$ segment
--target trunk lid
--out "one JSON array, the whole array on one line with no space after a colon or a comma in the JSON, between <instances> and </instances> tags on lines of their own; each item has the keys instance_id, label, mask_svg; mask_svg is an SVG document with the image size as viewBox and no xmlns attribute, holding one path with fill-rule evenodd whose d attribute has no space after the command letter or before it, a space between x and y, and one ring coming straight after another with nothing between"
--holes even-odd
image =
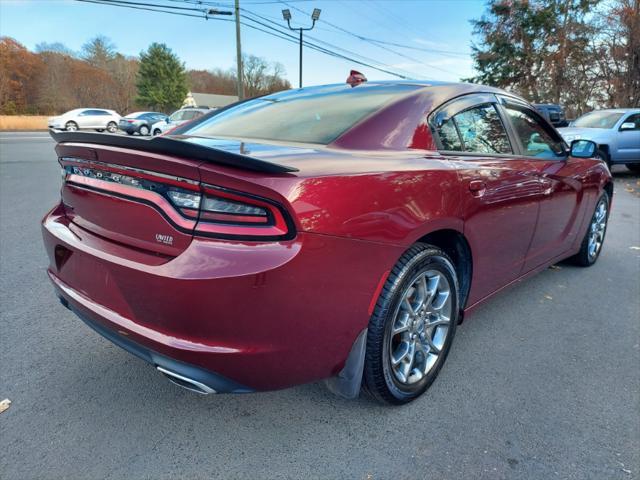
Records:
<instances>
[{"instance_id":1,"label":"trunk lid","mask_svg":"<svg viewBox=\"0 0 640 480\"><path fill-rule=\"evenodd\" d=\"M104 238L135 248L167 256L176 256L186 249L191 242L197 219L197 210L180 212L172 204L167 192L199 192L199 161L179 159L155 153L141 152L110 146L94 146L64 143L56 146L65 179L61 193L66 214L74 224Z\"/></svg>"}]
</instances>

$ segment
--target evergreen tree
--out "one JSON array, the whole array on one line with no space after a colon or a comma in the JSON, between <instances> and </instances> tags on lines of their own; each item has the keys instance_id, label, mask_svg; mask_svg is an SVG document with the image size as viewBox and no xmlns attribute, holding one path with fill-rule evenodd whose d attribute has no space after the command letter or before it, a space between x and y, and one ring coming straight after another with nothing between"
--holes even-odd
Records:
<instances>
[{"instance_id":1,"label":"evergreen tree","mask_svg":"<svg viewBox=\"0 0 640 480\"><path fill-rule=\"evenodd\" d=\"M141 52L137 84L138 95L137 102L141 105L145 105L153 109L166 112L180 106L187 95L187 78L184 65L176 55L164 44L152 43L146 52Z\"/></svg>"},{"instance_id":2,"label":"evergreen tree","mask_svg":"<svg viewBox=\"0 0 640 480\"><path fill-rule=\"evenodd\" d=\"M595 41L598 33L595 10L602 0L489 0L486 14L480 19L472 21L475 34L480 41L472 46L474 66L479 75L469 80L515 91L533 102L564 103L575 113L588 109L587 100L594 97Z\"/></svg>"}]
</instances>

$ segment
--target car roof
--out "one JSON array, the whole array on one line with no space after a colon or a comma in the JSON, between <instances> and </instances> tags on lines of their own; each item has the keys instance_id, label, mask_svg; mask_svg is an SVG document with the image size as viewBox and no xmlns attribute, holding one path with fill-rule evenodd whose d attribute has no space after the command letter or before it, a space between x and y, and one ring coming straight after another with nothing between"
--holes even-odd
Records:
<instances>
[{"instance_id":1,"label":"car roof","mask_svg":"<svg viewBox=\"0 0 640 480\"><path fill-rule=\"evenodd\" d=\"M633 112L638 111L640 111L640 109L636 108L612 108L610 109L603 109L595 110L593 111L602 112L623 113ZM592 112L587 112L590 113Z\"/></svg>"}]
</instances>

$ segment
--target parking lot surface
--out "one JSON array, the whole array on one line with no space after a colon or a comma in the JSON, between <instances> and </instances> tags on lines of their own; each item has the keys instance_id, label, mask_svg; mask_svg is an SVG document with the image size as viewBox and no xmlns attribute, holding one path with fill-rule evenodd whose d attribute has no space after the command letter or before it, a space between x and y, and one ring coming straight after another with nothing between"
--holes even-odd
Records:
<instances>
[{"instance_id":1,"label":"parking lot surface","mask_svg":"<svg viewBox=\"0 0 640 480\"><path fill-rule=\"evenodd\" d=\"M640 479L640 186L638 177L616 167L616 189L607 240L598 263L588 270L561 263L495 297L476 312L458 330L449 359L429 393L405 407L382 407L363 395L353 402L334 397L319 383L276 392L244 395L200 396L174 387L149 366L96 334L57 302L45 272L47 261L41 242L39 220L59 198L60 174L51 139L44 133L0 133L0 399L9 398L12 406L0 416L0 477L7 479L54 478L77 479L277 478L386 479Z\"/></svg>"}]
</instances>

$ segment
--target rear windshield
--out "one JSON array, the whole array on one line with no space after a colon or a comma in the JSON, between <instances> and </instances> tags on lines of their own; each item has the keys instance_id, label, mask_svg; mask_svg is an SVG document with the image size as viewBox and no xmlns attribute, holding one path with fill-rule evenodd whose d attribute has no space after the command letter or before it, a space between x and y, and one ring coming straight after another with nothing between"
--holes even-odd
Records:
<instances>
[{"instance_id":1,"label":"rear windshield","mask_svg":"<svg viewBox=\"0 0 640 480\"><path fill-rule=\"evenodd\" d=\"M188 135L241 138L322 144L330 143L360 120L392 101L416 89L414 85L363 85L353 88L348 85L333 86L287 91L251 100L234 106L215 115L184 133Z\"/></svg>"},{"instance_id":2,"label":"rear windshield","mask_svg":"<svg viewBox=\"0 0 640 480\"><path fill-rule=\"evenodd\" d=\"M609 129L614 127L623 114L618 112L594 111L580 117L573 122L573 126L585 128L598 128Z\"/></svg>"}]
</instances>

